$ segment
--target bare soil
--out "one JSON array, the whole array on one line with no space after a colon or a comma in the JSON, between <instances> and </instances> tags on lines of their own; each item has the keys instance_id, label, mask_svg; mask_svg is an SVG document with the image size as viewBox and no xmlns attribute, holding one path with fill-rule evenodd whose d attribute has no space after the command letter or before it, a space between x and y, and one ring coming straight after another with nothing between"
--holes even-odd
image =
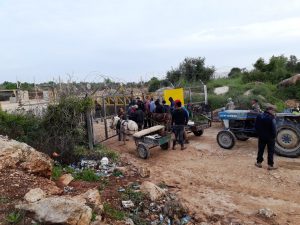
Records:
<instances>
[{"instance_id":1,"label":"bare soil","mask_svg":"<svg viewBox=\"0 0 300 225\"><path fill-rule=\"evenodd\" d=\"M279 169L269 172L265 161L262 168L256 168L254 165L256 159L257 147L257 139L250 139L244 142L238 141L232 150L225 150L219 147L216 141L216 135L221 128L220 124L214 124L212 128L207 129L202 136L196 137L191 134L189 136L190 143L187 149L183 151L179 150L179 146L174 150L165 151L158 148L151 149L151 154L149 159L145 160L138 158L134 143L131 139L125 146L115 138L106 141L107 145L119 152L131 162L137 166L145 166L149 168L151 172L150 180L155 183L165 182L180 198L184 202L199 221L207 221L213 224L265 224L296 225L300 224L300 158L294 159L275 156L275 162ZM274 212L276 216L269 218L265 218L257 214L258 210L262 208L268 208Z\"/></svg>"}]
</instances>

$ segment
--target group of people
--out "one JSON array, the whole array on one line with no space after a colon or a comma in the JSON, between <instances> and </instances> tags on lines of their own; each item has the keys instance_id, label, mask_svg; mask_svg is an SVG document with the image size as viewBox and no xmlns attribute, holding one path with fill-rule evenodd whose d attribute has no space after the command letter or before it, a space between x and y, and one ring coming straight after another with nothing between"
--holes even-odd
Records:
<instances>
[{"instance_id":1,"label":"group of people","mask_svg":"<svg viewBox=\"0 0 300 225\"><path fill-rule=\"evenodd\" d=\"M260 113L262 112L260 107L259 102L257 99L252 99L251 102L251 110L255 112ZM232 99L233 98L228 98L227 101L227 103L225 107L226 110L232 110L236 109L236 107Z\"/></svg>"},{"instance_id":2,"label":"group of people","mask_svg":"<svg viewBox=\"0 0 300 225\"><path fill-rule=\"evenodd\" d=\"M171 97L169 98L170 104L168 105L164 99L161 104L159 99L155 100L152 98L147 98L144 102L138 97L130 103L127 112L122 108L119 109L118 116L123 120L129 119L134 121L138 124L139 130L153 126L151 119L153 113L170 113L172 116L172 121L171 123L175 138L174 137L172 149L175 149L178 142L182 150L186 149L185 143L188 143L185 131L185 126L188 122L190 114L188 109L184 107L184 106L180 100L175 100ZM255 165L260 168L262 167L263 157L265 147L267 146L268 152L268 169L271 170L276 169L273 158L275 145L276 131L275 111L274 107L270 106L262 113L259 103L257 99L252 99L251 103L252 107L252 110L258 114L255 124L255 128L258 135L258 149L257 160ZM229 99L225 109L235 109L232 99Z\"/></svg>"},{"instance_id":3,"label":"group of people","mask_svg":"<svg viewBox=\"0 0 300 225\"><path fill-rule=\"evenodd\" d=\"M138 97L131 101L128 107L127 112L122 108L119 109L118 116L123 120L127 119L132 120L136 122L139 130L145 129L153 126L153 114L170 114L172 117L171 123L172 131L174 132L175 138L173 141L173 145L172 149L176 149L176 144L179 143L182 151L186 148L184 144L188 142L184 127L188 122L190 114L188 109L184 107L184 106L180 100L175 100L171 97L168 99L170 103L168 104L164 99L162 102L158 99L154 100L151 96L151 98L147 97L144 102Z\"/></svg>"}]
</instances>

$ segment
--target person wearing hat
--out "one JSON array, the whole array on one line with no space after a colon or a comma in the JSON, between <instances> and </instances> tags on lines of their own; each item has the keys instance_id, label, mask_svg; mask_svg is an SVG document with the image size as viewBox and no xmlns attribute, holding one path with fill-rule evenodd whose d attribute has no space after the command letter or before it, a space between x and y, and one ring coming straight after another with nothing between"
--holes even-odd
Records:
<instances>
[{"instance_id":1,"label":"person wearing hat","mask_svg":"<svg viewBox=\"0 0 300 225\"><path fill-rule=\"evenodd\" d=\"M256 119L255 126L256 131L258 135L258 147L257 160L255 164L256 167L262 168L263 156L265 148L267 145L268 155L268 170L272 170L277 169L274 165L274 160L273 160L275 144L276 132L275 110L276 109L272 106L268 106L265 112L263 113L258 115Z\"/></svg>"}]
</instances>

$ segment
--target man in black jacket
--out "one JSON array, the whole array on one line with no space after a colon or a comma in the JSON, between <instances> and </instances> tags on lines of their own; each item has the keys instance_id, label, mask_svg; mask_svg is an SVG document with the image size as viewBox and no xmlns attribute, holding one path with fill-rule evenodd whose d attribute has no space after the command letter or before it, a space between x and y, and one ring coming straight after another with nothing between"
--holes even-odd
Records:
<instances>
[{"instance_id":1,"label":"man in black jacket","mask_svg":"<svg viewBox=\"0 0 300 225\"><path fill-rule=\"evenodd\" d=\"M188 120L188 119L184 110L181 106L182 106L181 102L180 101L176 101L175 104L175 108L172 114L172 122L173 128L175 135L175 140L173 140L173 150L175 150L175 146L178 141L181 146L181 150L187 149L186 148L184 145L184 126L187 124Z\"/></svg>"},{"instance_id":2,"label":"man in black jacket","mask_svg":"<svg viewBox=\"0 0 300 225\"><path fill-rule=\"evenodd\" d=\"M258 135L258 148L257 161L255 164L257 167L262 168L263 156L265 147L267 144L268 154L268 170L278 169L274 166L273 156L274 154L275 141L276 133L276 126L275 115L274 117L275 112L274 108L270 106L271 107L268 107L264 113L258 115L256 119L255 128Z\"/></svg>"}]
</instances>

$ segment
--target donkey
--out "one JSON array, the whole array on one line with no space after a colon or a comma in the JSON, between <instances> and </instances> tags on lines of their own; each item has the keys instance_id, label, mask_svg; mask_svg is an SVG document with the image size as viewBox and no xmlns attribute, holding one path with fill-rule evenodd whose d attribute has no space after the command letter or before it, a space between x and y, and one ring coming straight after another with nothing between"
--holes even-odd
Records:
<instances>
[{"instance_id":1,"label":"donkey","mask_svg":"<svg viewBox=\"0 0 300 225\"><path fill-rule=\"evenodd\" d=\"M167 131L170 131L171 130L172 116L170 113L152 113L152 121L153 119L154 123L161 124L165 126Z\"/></svg>"},{"instance_id":2,"label":"donkey","mask_svg":"<svg viewBox=\"0 0 300 225\"><path fill-rule=\"evenodd\" d=\"M126 140L126 135L132 135L138 131L138 126L136 122L132 120L123 120L119 117L118 116L114 116L112 119L110 127L112 129L116 129L119 136L119 141L122 141L123 139L124 145Z\"/></svg>"}]
</instances>

